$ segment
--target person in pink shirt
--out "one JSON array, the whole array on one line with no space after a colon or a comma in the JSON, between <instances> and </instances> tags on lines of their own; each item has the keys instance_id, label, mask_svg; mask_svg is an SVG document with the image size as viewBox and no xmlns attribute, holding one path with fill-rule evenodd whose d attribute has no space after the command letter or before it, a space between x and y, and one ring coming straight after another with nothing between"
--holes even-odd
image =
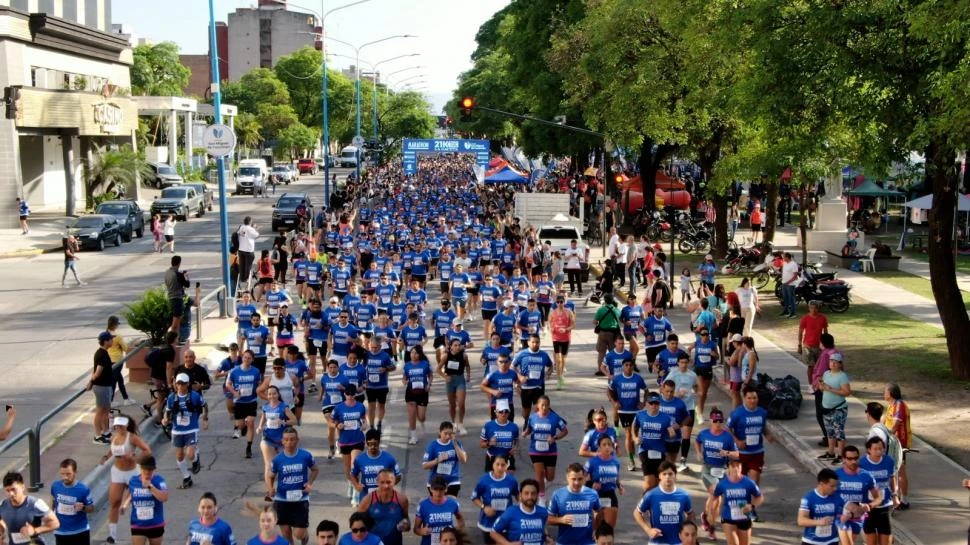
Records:
<instances>
[{"instance_id":1,"label":"person in pink shirt","mask_svg":"<svg viewBox=\"0 0 970 545\"><path fill-rule=\"evenodd\" d=\"M827 333L820 334L820 342L821 350L818 358L815 364L809 367L809 384L812 385L815 401L816 418L822 433L822 438L819 442L819 446L828 446L828 440L823 418L822 400L823 394L821 390L814 387L819 382L826 371L830 370L829 362L831 355L837 352L834 342L834 337Z\"/></svg>"}]
</instances>

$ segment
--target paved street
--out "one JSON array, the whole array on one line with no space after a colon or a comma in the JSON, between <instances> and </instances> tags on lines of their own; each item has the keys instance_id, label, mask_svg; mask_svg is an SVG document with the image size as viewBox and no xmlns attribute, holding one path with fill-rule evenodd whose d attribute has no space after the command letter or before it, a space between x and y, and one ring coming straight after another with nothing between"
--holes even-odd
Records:
<instances>
[{"instance_id":1,"label":"paved street","mask_svg":"<svg viewBox=\"0 0 970 545\"><path fill-rule=\"evenodd\" d=\"M33 423L87 380L98 332L104 329L107 317L121 312L126 303L135 299L147 288L161 285L171 254L153 254L150 232L145 237L117 247L110 246L103 252L83 251L78 264L81 277L89 285L76 287L70 278L66 289L59 285L64 263L59 252L23 258L4 259L0 271L0 306L8 317L7 326L0 331L0 350L4 355L0 368L6 378L0 386L0 400L19 409L14 434ZM221 284L219 249L220 236L218 200L213 211L200 218L176 225L176 252L183 257L183 269L188 270L192 281L201 282L204 294ZM266 199L254 199L250 196L229 196L230 229L241 222L244 216L252 215L259 229L269 233L272 197ZM285 187L308 192L322 202L322 176L304 176L298 183ZM45 442L78 418L79 413L68 411L45 430ZM16 447L0 460L4 466L24 454L26 448ZM129 342L140 334L122 325L121 333ZM273 239L264 236L257 248L269 247ZM348 170L337 172L342 179ZM86 412L89 404L81 403Z\"/></svg>"}]
</instances>

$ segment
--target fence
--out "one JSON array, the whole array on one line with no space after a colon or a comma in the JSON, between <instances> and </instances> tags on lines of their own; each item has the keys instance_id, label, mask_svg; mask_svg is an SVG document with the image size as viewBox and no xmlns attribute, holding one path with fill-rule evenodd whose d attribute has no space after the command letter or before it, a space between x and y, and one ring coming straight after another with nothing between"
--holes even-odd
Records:
<instances>
[{"instance_id":1,"label":"fence","mask_svg":"<svg viewBox=\"0 0 970 545\"><path fill-rule=\"evenodd\" d=\"M227 299L228 288L224 285L220 285L201 298L197 306L196 313L196 332L195 341L198 342L202 340L202 329L204 314L204 305L212 299L216 297L219 304L219 318L225 318L234 314L234 308Z\"/></svg>"}]
</instances>

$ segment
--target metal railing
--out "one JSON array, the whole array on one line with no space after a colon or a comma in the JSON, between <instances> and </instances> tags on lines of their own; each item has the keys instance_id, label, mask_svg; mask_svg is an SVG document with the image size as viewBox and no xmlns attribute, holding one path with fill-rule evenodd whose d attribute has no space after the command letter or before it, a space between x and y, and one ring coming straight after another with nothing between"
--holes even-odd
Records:
<instances>
[{"instance_id":1,"label":"metal railing","mask_svg":"<svg viewBox=\"0 0 970 545\"><path fill-rule=\"evenodd\" d=\"M28 491L36 491L44 486L41 473L42 435L43 426L70 406L89 390L83 388L67 398L40 418L32 428L25 429L4 443L0 448L0 455L5 453L26 438L28 445L27 451L28 457ZM120 369L126 364L128 360L142 348L150 344L150 340L143 340L134 346L125 357L111 367L113 371Z\"/></svg>"},{"instance_id":2,"label":"metal railing","mask_svg":"<svg viewBox=\"0 0 970 545\"><path fill-rule=\"evenodd\" d=\"M199 343L202 339L202 327L204 315L203 311L205 303L217 296L219 305L219 318L225 318L229 316L234 312L234 307L230 304L227 296L228 292L227 286L221 285L211 291L199 300L196 310L196 332L195 341Z\"/></svg>"}]
</instances>

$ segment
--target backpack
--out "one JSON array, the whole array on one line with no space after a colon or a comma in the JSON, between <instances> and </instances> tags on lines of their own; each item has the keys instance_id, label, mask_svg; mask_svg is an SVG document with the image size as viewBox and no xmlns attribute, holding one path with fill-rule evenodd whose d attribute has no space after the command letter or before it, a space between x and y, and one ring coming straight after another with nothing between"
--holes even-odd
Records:
<instances>
[{"instance_id":1,"label":"backpack","mask_svg":"<svg viewBox=\"0 0 970 545\"><path fill-rule=\"evenodd\" d=\"M766 410L769 419L791 420L798 417L803 398L800 388L800 381L791 375L781 378L773 379L765 373L758 373L756 387L759 397L759 405Z\"/></svg>"},{"instance_id":2,"label":"backpack","mask_svg":"<svg viewBox=\"0 0 970 545\"><path fill-rule=\"evenodd\" d=\"M239 231L240 228L238 228L231 234L230 241L230 252L237 252L239 248Z\"/></svg>"}]
</instances>

